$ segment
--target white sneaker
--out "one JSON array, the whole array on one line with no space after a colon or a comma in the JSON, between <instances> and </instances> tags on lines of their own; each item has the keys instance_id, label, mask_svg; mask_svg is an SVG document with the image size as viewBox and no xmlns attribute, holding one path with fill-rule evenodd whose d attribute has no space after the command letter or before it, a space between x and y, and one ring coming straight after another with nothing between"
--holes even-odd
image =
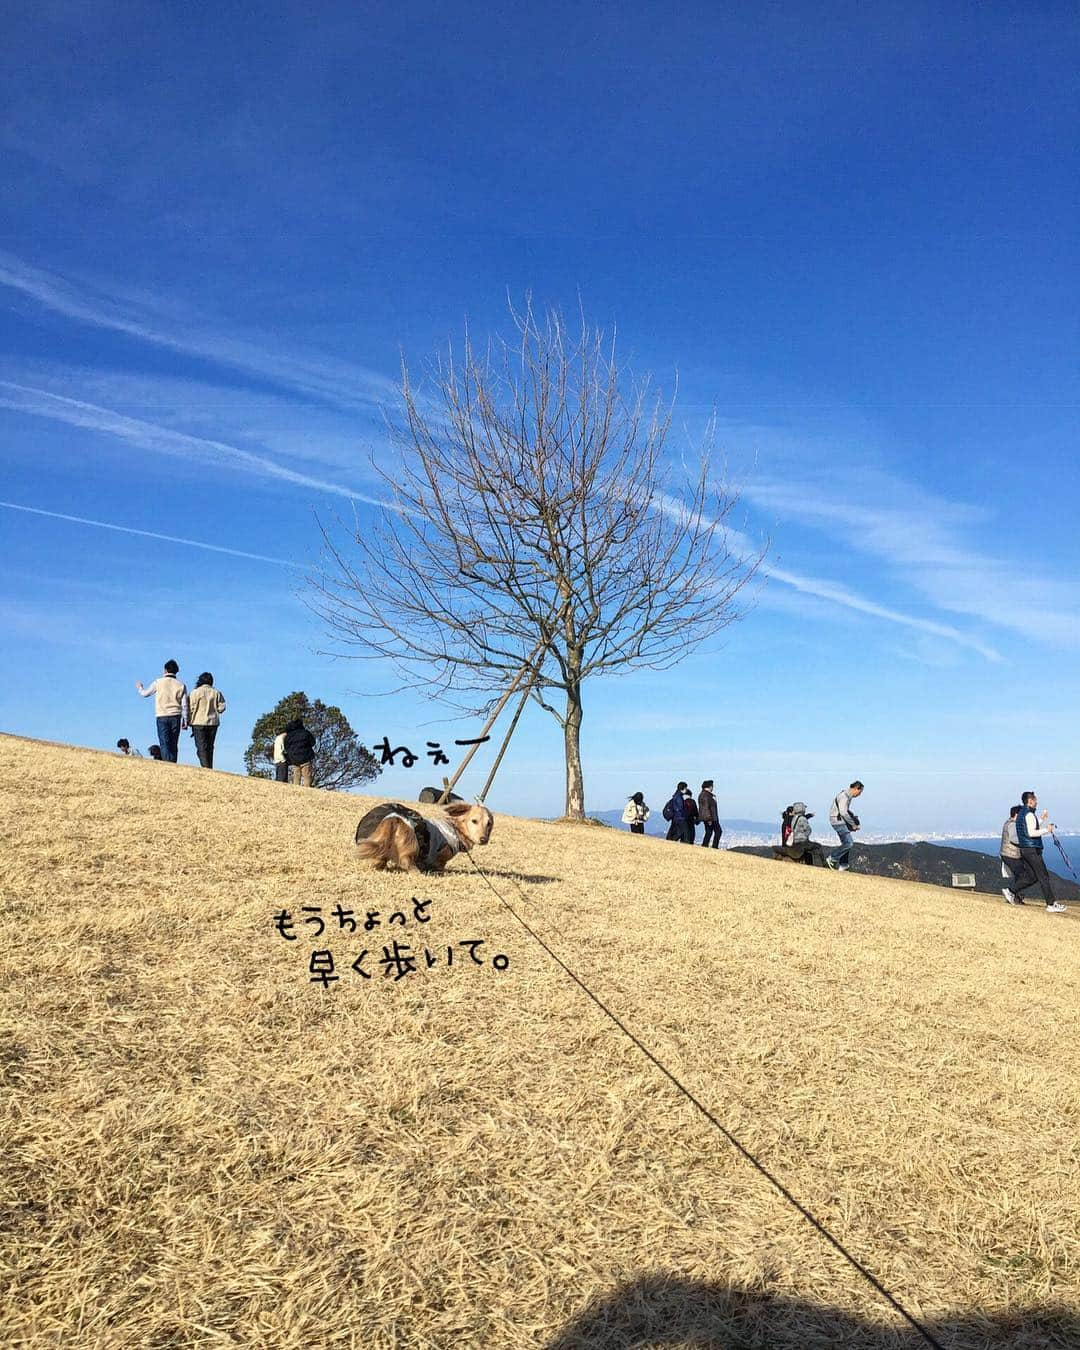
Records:
<instances>
[{"instance_id":1,"label":"white sneaker","mask_svg":"<svg viewBox=\"0 0 1080 1350\"><path fill-rule=\"evenodd\" d=\"M1002 887L1002 892L1003 896L1007 904L1013 905L1017 904L1017 898L1013 892L1007 887Z\"/></svg>"},{"instance_id":2,"label":"white sneaker","mask_svg":"<svg viewBox=\"0 0 1080 1350\"><path fill-rule=\"evenodd\" d=\"M837 865L834 859L830 856L826 854L826 864L829 868L833 870L837 870Z\"/></svg>"},{"instance_id":3,"label":"white sneaker","mask_svg":"<svg viewBox=\"0 0 1080 1350\"><path fill-rule=\"evenodd\" d=\"M850 870L850 865L846 864L837 864L835 869L844 872Z\"/></svg>"},{"instance_id":4,"label":"white sneaker","mask_svg":"<svg viewBox=\"0 0 1080 1350\"><path fill-rule=\"evenodd\" d=\"M1060 902L1056 902L1046 906L1046 913L1063 913L1067 912L1067 906Z\"/></svg>"}]
</instances>

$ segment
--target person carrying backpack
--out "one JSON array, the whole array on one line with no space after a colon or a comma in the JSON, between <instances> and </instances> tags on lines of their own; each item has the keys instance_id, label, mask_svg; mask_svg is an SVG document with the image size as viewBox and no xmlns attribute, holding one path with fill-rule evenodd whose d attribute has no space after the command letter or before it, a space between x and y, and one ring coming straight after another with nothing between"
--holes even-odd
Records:
<instances>
[{"instance_id":1,"label":"person carrying backpack","mask_svg":"<svg viewBox=\"0 0 1080 1350\"><path fill-rule=\"evenodd\" d=\"M689 831L685 795L688 790L687 782L680 782L674 794L665 805L662 812L664 819L670 822L666 837L669 841L688 843L693 841Z\"/></svg>"},{"instance_id":2,"label":"person carrying backpack","mask_svg":"<svg viewBox=\"0 0 1080 1350\"><path fill-rule=\"evenodd\" d=\"M704 780L698 799L698 818L704 826L702 846L707 848L710 844L714 849L718 847L723 832L719 821L717 804L713 789L713 780Z\"/></svg>"}]
</instances>

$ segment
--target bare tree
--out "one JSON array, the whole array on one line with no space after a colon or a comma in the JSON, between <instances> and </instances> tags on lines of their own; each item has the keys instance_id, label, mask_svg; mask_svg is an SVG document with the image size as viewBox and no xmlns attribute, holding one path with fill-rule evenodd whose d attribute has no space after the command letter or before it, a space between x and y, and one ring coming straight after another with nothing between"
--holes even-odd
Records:
<instances>
[{"instance_id":1,"label":"bare tree","mask_svg":"<svg viewBox=\"0 0 1080 1350\"><path fill-rule=\"evenodd\" d=\"M327 563L313 583L315 607L347 654L390 661L405 687L418 687L435 699L502 688L527 663L534 698L564 730L567 818L584 817L584 794L580 747L583 687L589 678L622 668L671 666L742 614L741 594L763 558L731 547L725 523L738 499L713 477L706 454L686 492L672 491L663 452L672 417L644 381L631 380L616 364L614 346L585 325L572 337L558 313L539 322L528 308L514 317L518 338L476 351L467 337L459 360L451 351L431 368L433 395L421 398L403 364L403 416L397 435L402 458L389 469L376 466L395 502L370 529L354 521L347 546L335 542L323 527ZM552 690L565 697L561 710L549 701Z\"/></svg>"}]
</instances>

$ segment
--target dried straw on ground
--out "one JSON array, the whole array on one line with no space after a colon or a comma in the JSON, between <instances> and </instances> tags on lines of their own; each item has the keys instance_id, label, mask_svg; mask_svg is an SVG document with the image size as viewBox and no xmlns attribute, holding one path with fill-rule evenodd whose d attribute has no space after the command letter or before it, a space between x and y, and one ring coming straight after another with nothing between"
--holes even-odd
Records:
<instances>
[{"instance_id":1,"label":"dried straw on ground","mask_svg":"<svg viewBox=\"0 0 1080 1350\"><path fill-rule=\"evenodd\" d=\"M6 1343L36 1347L557 1347L916 1346L914 1334L640 1054L525 933L463 858L442 877L414 879L358 872L349 841L368 800L4 738L3 1005L0 1029L0 1314ZM1080 995L1080 923L970 894L800 868L608 832L500 818L480 862L494 884L709 1107L950 1347L1080 1344L1080 1061L1074 1023ZM381 974L382 946L395 940L441 956L398 982ZM342 979L327 990L309 979L310 951L331 949ZM447 969L445 946L479 937L482 968L462 949ZM361 917L357 934L338 931L336 904ZM298 942L278 935L274 914L292 911ZM300 907L319 906L328 930L319 938ZM411 896L432 900L429 924L413 919ZM349 968L365 946L370 982ZM383 926L363 932L366 911L379 910Z\"/></svg>"}]
</instances>

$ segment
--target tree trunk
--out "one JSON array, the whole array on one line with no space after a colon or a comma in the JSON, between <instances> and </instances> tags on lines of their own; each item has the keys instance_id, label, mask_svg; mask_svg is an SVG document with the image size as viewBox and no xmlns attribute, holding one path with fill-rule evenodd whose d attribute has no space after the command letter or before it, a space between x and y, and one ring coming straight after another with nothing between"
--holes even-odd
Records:
<instances>
[{"instance_id":1,"label":"tree trunk","mask_svg":"<svg viewBox=\"0 0 1080 1350\"><path fill-rule=\"evenodd\" d=\"M584 820L584 793L580 749L580 733L582 721L582 710L580 684L568 687L564 728L566 779L565 816L571 819Z\"/></svg>"}]
</instances>

